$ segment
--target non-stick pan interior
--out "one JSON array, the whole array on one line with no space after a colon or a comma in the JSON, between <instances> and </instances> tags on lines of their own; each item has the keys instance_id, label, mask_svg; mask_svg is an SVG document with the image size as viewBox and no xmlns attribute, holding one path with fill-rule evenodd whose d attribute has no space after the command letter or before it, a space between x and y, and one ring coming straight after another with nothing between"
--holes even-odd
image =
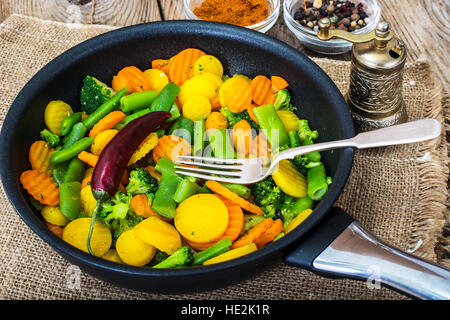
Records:
<instances>
[{"instance_id":1,"label":"non-stick pan interior","mask_svg":"<svg viewBox=\"0 0 450 320\"><path fill-rule=\"evenodd\" d=\"M312 128L318 130L320 135L319 141L325 141L346 138L354 134L351 120L344 101L338 90L327 76L310 60L290 47L272 38L246 29L216 23L177 21L139 25L108 33L90 40L70 50L57 58L36 75L23 89L14 103L4 123L2 133L2 179L9 197L18 212L28 225L62 254L95 275L121 285L152 291L167 291L158 289L159 281L147 282L144 288L135 281L126 281L138 268L112 265L73 249L54 236L43 226L38 215L28 203L28 196L19 186L18 177L22 171L29 169L28 150L32 142L39 138L39 133L44 127L43 115L46 104L51 100L60 99L70 104L74 110L80 110L79 98L82 80L88 73L109 84L113 76L123 67L133 65L144 70L150 68L152 59L159 58L168 58L188 47L198 48L219 58L223 64L225 74L242 74L252 77L259 75L279 75L287 79L294 103L298 108L299 117L308 119ZM328 173L335 181L323 202L321 211L317 215L323 215L336 199L346 180L352 159L352 153L340 150L323 153L323 159ZM282 247L293 242L295 235L289 240L283 240L271 249L267 248L256 254L253 262L243 259L249 267L241 267L243 277L250 273L253 263L259 264L267 251L267 256L275 253L279 256ZM177 270L155 272L151 274L141 273L140 277L145 275L149 279L171 275L176 271L181 275L183 271ZM170 285L166 282L168 291L177 291L175 282ZM220 268L211 267L211 274L217 273ZM316 221L311 221L304 229L311 228ZM228 272L221 272L221 279L226 278ZM213 286L205 283L204 288Z\"/></svg>"}]
</instances>

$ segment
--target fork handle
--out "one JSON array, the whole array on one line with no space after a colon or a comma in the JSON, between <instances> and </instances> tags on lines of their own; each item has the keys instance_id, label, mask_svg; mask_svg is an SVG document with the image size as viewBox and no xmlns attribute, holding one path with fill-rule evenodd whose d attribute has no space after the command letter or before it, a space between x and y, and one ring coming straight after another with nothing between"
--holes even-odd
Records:
<instances>
[{"instance_id":1,"label":"fork handle","mask_svg":"<svg viewBox=\"0 0 450 320\"><path fill-rule=\"evenodd\" d=\"M355 147L359 149L387 146L412 143L424 141L439 137L441 133L441 126L440 122L434 119L423 119L380 129L377 129L372 131L360 133L349 139L326 142L293 148L280 152L279 159L291 159L299 155L317 151L321 151L344 147Z\"/></svg>"}]
</instances>

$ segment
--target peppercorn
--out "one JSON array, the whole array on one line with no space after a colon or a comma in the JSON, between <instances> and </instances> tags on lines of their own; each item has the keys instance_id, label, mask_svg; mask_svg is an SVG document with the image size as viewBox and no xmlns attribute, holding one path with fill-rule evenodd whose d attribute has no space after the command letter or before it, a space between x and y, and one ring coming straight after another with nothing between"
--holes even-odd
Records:
<instances>
[{"instance_id":1,"label":"peppercorn","mask_svg":"<svg viewBox=\"0 0 450 320\"><path fill-rule=\"evenodd\" d=\"M357 4L349 0L305 0L304 5L299 7L293 14L293 18L302 25L312 29L316 30L318 22L321 18L328 17L331 23L330 29L339 29L350 32L365 27L370 21L368 13L365 12L364 6L361 2Z\"/></svg>"}]
</instances>

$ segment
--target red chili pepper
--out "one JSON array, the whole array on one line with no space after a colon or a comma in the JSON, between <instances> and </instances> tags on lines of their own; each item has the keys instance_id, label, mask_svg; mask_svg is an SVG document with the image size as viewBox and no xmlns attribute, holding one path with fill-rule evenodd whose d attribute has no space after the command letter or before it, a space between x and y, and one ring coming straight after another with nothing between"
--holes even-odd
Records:
<instances>
[{"instance_id":1,"label":"red chili pepper","mask_svg":"<svg viewBox=\"0 0 450 320\"><path fill-rule=\"evenodd\" d=\"M105 200L114 195L118 189L122 176L133 153L144 139L153 131L171 117L170 112L160 111L156 111L135 119L120 130L117 134L108 144L103 150L95 167L91 182L92 191L94 196L97 200Z\"/></svg>"}]
</instances>

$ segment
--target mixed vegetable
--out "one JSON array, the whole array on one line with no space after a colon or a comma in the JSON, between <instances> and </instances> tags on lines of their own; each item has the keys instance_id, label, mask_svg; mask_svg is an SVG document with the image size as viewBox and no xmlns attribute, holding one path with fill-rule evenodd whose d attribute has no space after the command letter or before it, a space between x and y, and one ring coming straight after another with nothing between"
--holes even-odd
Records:
<instances>
[{"instance_id":1,"label":"mixed vegetable","mask_svg":"<svg viewBox=\"0 0 450 320\"><path fill-rule=\"evenodd\" d=\"M179 155L202 155L220 158L249 157L267 157L289 148L311 144L318 138L318 132L309 127L307 120L299 119L291 102L288 82L280 76L265 76L225 75L222 63L215 57L195 48L188 48L169 59L153 59L150 69L143 71L134 66L123 67L112 79L111 87L88 74L83 81L80 96L81 112L75 112L65 101L53 100L45 107L44 120L46 126L29 149L30 169L20 175L20 183L30 195L30 201L41 213L49 229L65 241L79 249L105 259L134 266L145 266L155 268L171 268L215 264L253 252L280 238L303 222L313 212L314 204L324 196L330 183L318 152L282 161L274 173L259 183L248 185L204 181L175 173L174 162Z\"/></svg>"}]
</instances>

